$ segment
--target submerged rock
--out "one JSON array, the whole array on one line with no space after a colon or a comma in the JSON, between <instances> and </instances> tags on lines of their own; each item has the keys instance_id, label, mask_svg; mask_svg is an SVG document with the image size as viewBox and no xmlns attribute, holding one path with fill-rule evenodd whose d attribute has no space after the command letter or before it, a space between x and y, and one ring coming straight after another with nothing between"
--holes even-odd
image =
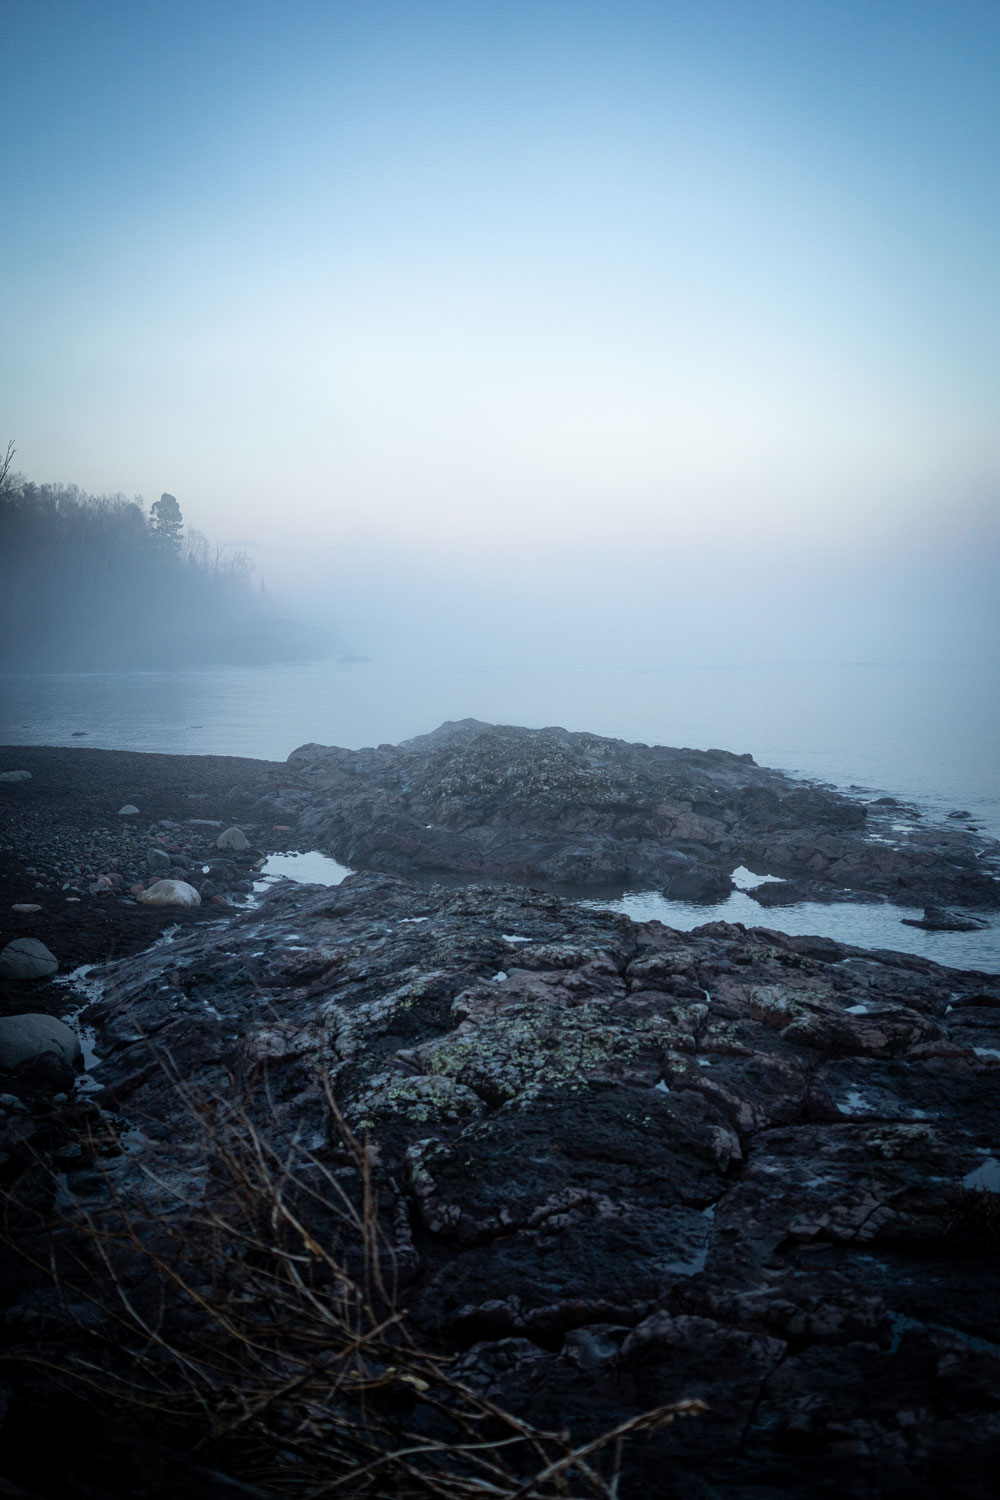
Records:
<instances>
[{"instance_id":1,"label":"submerged rock","mask_svg":"<svg viewBox=\"0 0 1000 1500\"><path fill-rule=\"evenodd\" d=\"M926 906L922 919L902 918L902 924L933 931L955 931L959 932L983 930L988 924L981 920L976 919L936 906Z\"/></svg>"}]
</instances>

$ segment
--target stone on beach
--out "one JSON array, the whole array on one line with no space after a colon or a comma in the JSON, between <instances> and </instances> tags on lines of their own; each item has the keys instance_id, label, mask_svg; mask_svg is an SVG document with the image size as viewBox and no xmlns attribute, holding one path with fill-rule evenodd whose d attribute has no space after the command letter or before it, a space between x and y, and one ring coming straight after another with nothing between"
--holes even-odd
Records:
<instances>
[{"instance_id":1,"label":"stone on beach","mask_svg":"<svg viewBox=\"0 0 1000 1500\"><path fill-rule=\"evenodd\" d=\"M58 960L44 944L33 938L19 938L6 945L0 953L0 977L18 979L46 978L56 973L59 967Z\"/></svg>"},{"instance_id":2,"label":"stone on beach","mask_svg":"<svg viewBox=\"0 0 1000 1500\"><path fill-rule=\"evenodd\" d=\"M157 881L139 895L138 899L145 904L190 907L201 905L201 897L196 888L182 880L165 879Z\"/></svg>"},{"instance_id":3,"label":"stone on beach","mask_svg":"<svg viewBox=\"0 0 1000 1500\"><path fill-rule=\"evenodd\" d=\"M42 909L40 904L36 903L16 903L11 906L10 911L21 914L31 914L36 913Z\"/></svg>"},{"instance_id":4,"label":"stone on beach","mask_svg":"<svg viewBox=\"0 0 1000 1500\"><path fill-rule=\"evenodd\" d=\"M138 815L139 809L132 804L126 804L118 809L118 816L131 816Z\"/></svg>"},{"instance_id":5,"label":"stone on beach","mask_svg":"<svg viewBox=\"0 0 1000 1500\"><path fill-rule=\"evenodd\" d=\"M166 876L173 863L171 856L161 848L151 848L147 856L146 863L148 872L152 875Z\"/></svg>"},{"instance_id":6,"label":"stone on beach","mask_svg":"<svg viewBox=\"0 0 1000 1500\"><path fill-rule=\"evenodd\" d=\"M82 1057L81 1044L76 1032L64 1022L49 1015L38 1013L26 1013L0 1019L0 1068L9 1072L31 1059L50 1052L54 1053L64 1062L74 1068Z\"/></svg>"},{"instance_id":7,"label":"stone on beach","mask_svg":"<svg viewBox=\"0 0 1000 1500\"><path fill-rule=\"evenodd\" d=\"M6 782L11 783L25 781L31 779L31 773L26 770L17 769L0 773L0 782Z\"/></svg>"},{"instance_id":8,"label":"stone on beach","mask_svg":"<svg viewBox=\"0 0 1000 1500\"><path fill-rule=\"evenodd\" d=\"M240 828L234 826L227 829L216 838L216 847L223 849L229 849L237 851L243 851L249 848L249 842L246 836Z\"/></svg>"}]
</instances>

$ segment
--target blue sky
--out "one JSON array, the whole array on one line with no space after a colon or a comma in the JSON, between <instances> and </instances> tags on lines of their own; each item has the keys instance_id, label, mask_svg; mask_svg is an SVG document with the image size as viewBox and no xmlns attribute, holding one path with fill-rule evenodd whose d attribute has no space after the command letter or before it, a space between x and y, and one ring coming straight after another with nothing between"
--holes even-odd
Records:
<instances>
[{"instance_id":1,"label":"blue sky","mask_svg":"<svg viewBox=\"0 0 1000 1500\"><path fill-rule=\"evenodd\" d=\"M352 548L510 564L519 549L591 559L640 550L646 568L664 553L779 549L848 558L857 548L958 548L957 571L993 545L1000 464L1000 7L992 0L616 0L186 2L7 0L4 38L1 418L29 475L154 497L167 488L212 539L253 538L279 578Z\"/></svg>"}]
</instances>

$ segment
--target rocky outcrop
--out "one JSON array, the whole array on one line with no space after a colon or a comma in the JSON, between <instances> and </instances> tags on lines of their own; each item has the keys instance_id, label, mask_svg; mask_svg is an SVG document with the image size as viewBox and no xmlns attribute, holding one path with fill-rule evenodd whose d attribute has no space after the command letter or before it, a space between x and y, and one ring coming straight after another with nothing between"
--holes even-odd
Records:
<instances>
[{"instance_id":1,"label":"rocky outcrop","mask_svg":"<svg viewBox=\"0 0 1000 1500\"><path fill-rule=\"evenodd\" d=\"M331 890L280 885L254 910L106 968L97 975L104 996L83 1018L97 1025L105 1110L120 1112L139 1144L96 1171L85 1158L67 1172L64 1191L91 1213L111 1184L141 1224L145 1197L183 1172L183 1201L200 1219L224 1210L213 1174L199 1169L204 1113L239 1102L278 1162L298 1141L330 1185L357 1181L341 1121L372 1142L374 1195L402 1301L420 1338L452 1357L462 1381L544 1426L592 1432L659 1402L701 1397L709 1411L643 1438L628 1455L622 1496L880 1496L986 1495L1000 1436L1000 1265L998 1240L1000 987L995 977L944 970L925 960L720 923L683 933L514 888L422 889L369 873ZM305 1235L329 1236L323 1190L299 1201Z\"/></svg>"},{"instance_id":2,"label":"rocky outcrop","mask_svg":"<svg viewBox=\"0 0 1000 1500\"><path fill-rule=\"evenodd\" d=\"M756 765L751 756L637 744L554 728L534 730L463 720L399 745L357 751L309 744L291 753L285 773L257 803L257 816L295 819L300 847L319 846L350 866L410 875L521 882L570 891L654 887L677 899L719 901L731 888L730 874L741 863L757 873L788 877L781 888L766 885L750 893L768 902L880 896L905 905L954 904L988 907L1000 905L1000 882L993 876L998 851L962 828L924 828L891 798L867 807L855 799Z\"/></svg>"}]
</instances>

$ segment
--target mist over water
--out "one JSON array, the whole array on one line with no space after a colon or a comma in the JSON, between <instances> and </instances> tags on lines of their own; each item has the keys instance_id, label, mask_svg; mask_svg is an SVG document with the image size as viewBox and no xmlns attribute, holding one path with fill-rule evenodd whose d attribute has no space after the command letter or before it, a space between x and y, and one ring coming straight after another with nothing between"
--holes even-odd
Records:
<instances>
[{"instance_id":1,"label":"mist over water","mask_svg":"<svg viewBox=\"0 0 1000 1500\"><path fill-rule=\"evenodd\" d=\"M298 745L310 741L352 747L395 742L429 731L445 720L467 717L539 727L554 724L635 741L748 752L759 762L819 780L915 799L932 814L965 807L1000 837L1000 778L995 750L1000 740L1000 695L992 666L809 664L636 667L624 655L618 664L451 664L380 661L345 664L325 660L294 665L165 672L19 676L0 679L0 741L11 745L37 743L283 759Z\"/></svg>"}]
</instances>

